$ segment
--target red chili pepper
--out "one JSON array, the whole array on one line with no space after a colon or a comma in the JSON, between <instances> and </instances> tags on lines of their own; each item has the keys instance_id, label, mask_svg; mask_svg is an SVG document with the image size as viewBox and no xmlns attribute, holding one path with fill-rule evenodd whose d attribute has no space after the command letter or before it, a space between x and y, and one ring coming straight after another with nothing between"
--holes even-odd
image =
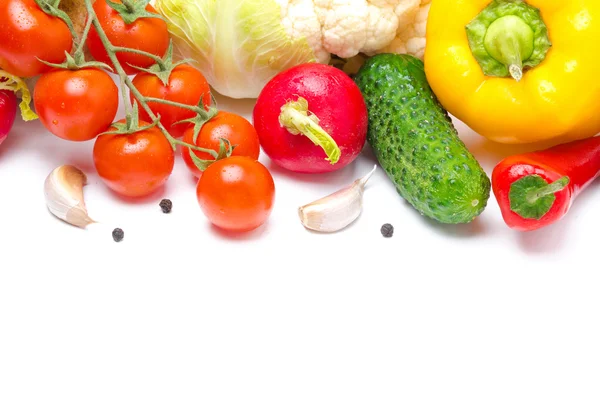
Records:
<instances>
[{"instance_id":1,"label":"red chili pepper","mask_svg":"<svg viewBox=\"0 0 600 397\"><path fill-rule=\"evenodd\" d=\"M503 218L509 227L522 231L532 231L549 225L563 218L567 213L576 197L600 175L600 136L556 146L546 150L508 157L496 166L492 175L493 190L501 209Z\"/></svg>"}]
</instances>

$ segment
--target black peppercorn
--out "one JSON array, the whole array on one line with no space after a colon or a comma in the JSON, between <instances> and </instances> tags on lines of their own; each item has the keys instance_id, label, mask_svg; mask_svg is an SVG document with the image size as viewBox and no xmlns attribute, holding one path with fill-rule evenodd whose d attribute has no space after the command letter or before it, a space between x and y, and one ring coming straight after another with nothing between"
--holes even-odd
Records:
<instances>
[{"instance_id":1,"label":"black peppercorn","mask_svg":"<svg viewBox=\"0 0 600 397\"><path fill-rule=\"evenodd\" d=\"M112 233L112 236L115 242L119 242L123 240L124 236L124 232L123 230L119 228L115 228Z\"/></svg>"},{"instance_id":2,"label":"black peppercorn","mask_svg":"<svg viewBox=\"0 0 600 397\"><path fill-rule=\"evenodd\" d=\"M164 200L161 200L160 204L159 204L162 210L162 212L166 214L171 212L172 208L172 204L171 200L167 199L162 199Z\"/></svg>"},{"instance_id":3,"label":"black peppercorn","mask_svg":"<svg viewBox=\"0 0 600 397\"><path fill-rule=\"evenodd\" d=\"M390 224L385 224L381 227L381 231L382 235L386 238L389 238L393 236L394 231L394 227Z\"/></svg>"}]
</instances>

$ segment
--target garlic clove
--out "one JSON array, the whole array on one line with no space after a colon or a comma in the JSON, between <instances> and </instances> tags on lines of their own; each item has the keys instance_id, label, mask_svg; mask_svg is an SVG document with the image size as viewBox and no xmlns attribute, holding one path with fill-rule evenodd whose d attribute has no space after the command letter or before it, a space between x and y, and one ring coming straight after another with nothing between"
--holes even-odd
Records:
<instances>
[{"instance_id":1,"label":"garlic clove","mask_svg":"<svg viewBox=\"0 0 600 397\"><path fill-rule=\"evenodd\" d=\"M327 196L299 208L298 212L302 224L308 229L320 232L329 233L336 232L343 229L348 226L356 220L362 212L363 202L363 195L366 184L378 167L375 165L372 171L367 175L357 180L349 186L341 189Z\"/></svg>"},{"instance_id":2,"label":"garlic clove","mask_svg":"<svg viewBox=\"0 0 600 397\"><path fill-rule=\"evenodd\" d=\"M77 227L84 228L96 222L89 217L85 204L83 194L83 188L87 183L87 177L82 171L71 165L63 165L53 170L48 176L45 181L44 190L47 207L53 215L62 220Z\"/></svg>"}]
</instances>

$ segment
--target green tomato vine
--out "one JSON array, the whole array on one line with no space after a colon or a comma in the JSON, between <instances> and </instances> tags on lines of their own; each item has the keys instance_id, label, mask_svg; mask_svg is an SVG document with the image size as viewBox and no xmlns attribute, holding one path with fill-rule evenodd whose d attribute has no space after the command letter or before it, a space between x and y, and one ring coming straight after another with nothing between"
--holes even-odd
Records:
<instances>
[{"instance_id":1,"label":"green tomato vine","mask_svg":"<svg viewBox=\"0 0 600 397\"><path fill-rule=\"evenodd\" d=\"M96 14L92 4L92 0L84 0L87 13L87 21L80 39L78 37L68 16L57 8L61 0L36 0L37 4L47 13L60 18L68 25L72 33L74 42L78 42L73 56L66 52L66 61L62 64L50 64L41 60L40 61L55 67L73 70L89 67L105 69L117 74L119 78L122 98L125 108L125 123L114 123L112 126L115 130L103 134L131 134L154 127L158 128L169 142L175 152L178 145L189 149L190 154L196 166L203 172L211 163L230 156L233 148L227 140L222 139L219 152L187 143L172 136L160 121L160 116L154 113L148 104L154 102L181 108L195 112L196 116L190 119L180 121L194 123L194 143L203 125L218 113L214 98L211 94L213 105L206 111L201 97L198 106L192 106L162 99L143 96L133 83L132 79L128 76L117 57L118 52L127 52L145 56L150 58L156 63L148 69L135 67L142 72L148 72L157 76L164 85L168 85L170 73L176 66L190 62L185 60L176 63L172 63L172 40L163 58L147 52L135 49L117 46L111 43ZM149 4L149 0L122 0L121 4L106 0L108 5L117 11L122 17L125 23L129 24L140 18L156 18L163 19L161 15L148 12L145 7ZM85 60L84 50L88 35L93 25L113 67L99 62L90 62ZM139 127L139 113L138 104L148 115L152 121L151 125ZM202 160L193 151L209 154L215 160ZM132 104L127 93L127 87L135 99Z\"/></svg>"}]
</instances>

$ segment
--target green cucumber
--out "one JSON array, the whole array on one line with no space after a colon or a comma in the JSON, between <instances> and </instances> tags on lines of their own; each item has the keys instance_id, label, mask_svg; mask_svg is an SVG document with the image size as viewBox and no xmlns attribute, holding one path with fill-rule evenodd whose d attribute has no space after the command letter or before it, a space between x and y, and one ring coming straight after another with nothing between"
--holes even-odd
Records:
<instances>
[{"instance_id":1,"label":"green cucumber","mask_svg":"<svg viewBox=\"0 0 600 397\"><path fill-rule=\"evenodd\" d=\"M390 54L381 54L369 58L354 78L362 92L368 109L369 119L368 140L381 166L394 184L399 194L423 215L446 224L457 224L470 223L484 211L490 196L491 184L488 176L460 139L448 113L441 105L427 82L422 61L410 55Z\"/></svg>"}]
</instances>

